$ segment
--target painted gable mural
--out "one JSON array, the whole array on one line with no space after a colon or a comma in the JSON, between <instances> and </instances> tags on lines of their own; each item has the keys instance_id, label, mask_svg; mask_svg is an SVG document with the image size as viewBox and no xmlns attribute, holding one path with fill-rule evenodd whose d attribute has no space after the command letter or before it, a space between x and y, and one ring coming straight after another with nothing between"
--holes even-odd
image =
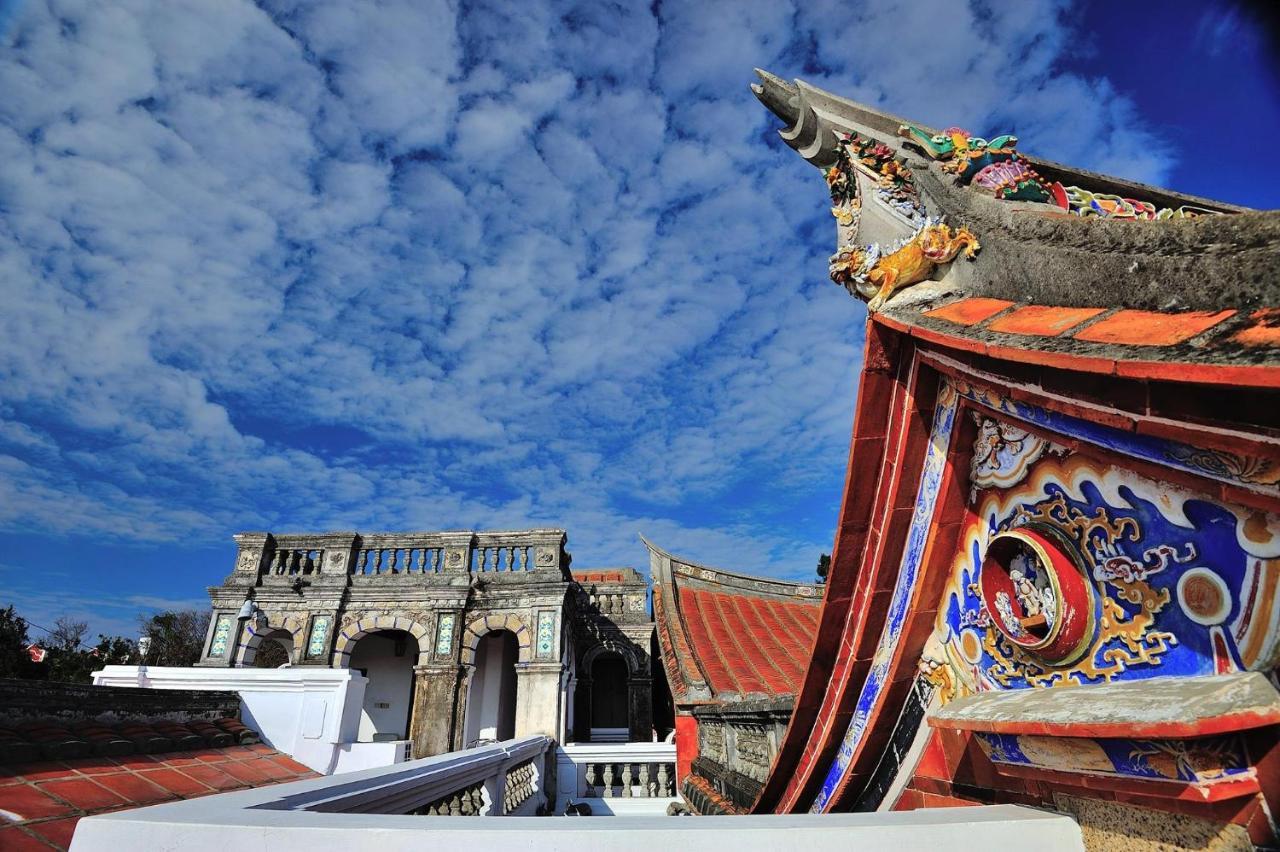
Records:
<instances>
[{"instance_id":1,"label":"painted gable mural","mask_svg":"<svg viewBox=\"0 0 1280 852\"><path fill-rule=\"evenodd\" d=\"M1280 581L1280 540L1277 519L1163 482L1158 482L1029 436L1017 422L980 416L969 517L922 668L943 699L989 690L1095 684L1165 675L1188 676L1270 669L1280 662L1277 586Z\"/></svg>"}]
</instances>

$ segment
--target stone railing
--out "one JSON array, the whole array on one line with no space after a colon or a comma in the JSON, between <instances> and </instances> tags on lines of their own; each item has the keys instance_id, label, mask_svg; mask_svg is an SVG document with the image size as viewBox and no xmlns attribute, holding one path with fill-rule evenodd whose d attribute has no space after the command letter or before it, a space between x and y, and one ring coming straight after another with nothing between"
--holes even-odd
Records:
<instances>
[{"instance_id":1,"label":"stone railing","mask_svg":"<svg viewBox=\"0 0 1280 852\"><path fill-rule=\"evenodd\" d=\"M242 582L261 577L266 584L297 582L301 579L327 586L347 576L369 583L371 578L418 575L486 573L566 572L571 558L565 549L567 537L562 529L534 529L521 531L457 532L283 534L243 533L234 536L239 547L235 569L228 581Z\"/></svg>"},{"instance_id":2,"label":"stone railing","mask_svg":"<svg viewBox=\"0 0 1280 852\"><path fill-rule=\"evenodd\" d=\"M567 744L557 749L557 789L555 799L558 813L562 813L570 802L586 801L599 813L630 813L663 812L670 802L677 801L675 765L676 759L675 745L668 743L637 743L593 744ZM603 801L631 799L649 801L633 803Z\"/></svg>"}]
</instances>

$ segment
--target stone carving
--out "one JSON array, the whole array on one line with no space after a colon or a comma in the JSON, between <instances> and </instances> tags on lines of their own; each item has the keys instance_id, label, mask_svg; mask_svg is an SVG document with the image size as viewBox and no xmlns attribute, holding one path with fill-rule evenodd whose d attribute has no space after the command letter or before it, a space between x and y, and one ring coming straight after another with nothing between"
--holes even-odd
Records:
<instances>
[{"instance_id":1,"label":"stone carving","mask_svg":"<svg viewBox=\"0 0 1280 852\"><path fill-rule=\"evenodd\" d=\"M886 251L876 244L843 246L831 259L829 269L831 279L846 288L850 293L868 300L868 311L876 312L894 292L928 278L938 265L950 262L962 253L969 259L973 259L980 247L977 237L964 226L953 230L939 219L927 219L911 236Z\"/></svg>"},{"instance_id":2,"label":"stone carving","mask_svg":"<svg viewBox=\"0 0 1280 852\"><path fill-rule=\"evenodd\" d=\"M251 572L256 570L259 564L261 557L261 552L257 550L245 550L239 556L236 567L236 571L247 572Z\"/></svg>"},{"instance_id":3,"label":"stone carving","mask_svg":"<svg viewBox=\"0 0 1280 852\"><path fill-rule=\"evenodd\" d=\"M536 550L535 563L537 567L549 567L554 565L556 561L556 555L555 551L549 548L539 547Z\"/></svg>"}]
</instances>

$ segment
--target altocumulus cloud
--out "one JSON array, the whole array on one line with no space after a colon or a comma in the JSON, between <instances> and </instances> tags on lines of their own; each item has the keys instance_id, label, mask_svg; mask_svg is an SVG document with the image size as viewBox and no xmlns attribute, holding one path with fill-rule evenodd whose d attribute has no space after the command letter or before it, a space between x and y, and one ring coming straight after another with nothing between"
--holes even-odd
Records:
<instances>
[{"instance_id":1,"label":"altocumulus cloud","mask_svg":"<svg viewBox=\"0 0 1280 852\"><path fill-rule=\"evenodd\" d=\"M0 491L0 526L55 540L79 532L161 544L222 541L235 529L436 528L566 525L579 564L639 562L637 530L708 562L803 577L829 542L843 471L861 342L862 308L824 281L829 225L820 181L775 139L774 122L747 92L752 64L813 81L932 124L1017 131L1036 153L1158 182L1172 161L1107 81L1054 73L1071 40L1066 3L880 2L586 4L391 2L30 2L0 12Z\"/></svg>"}]
</instances>

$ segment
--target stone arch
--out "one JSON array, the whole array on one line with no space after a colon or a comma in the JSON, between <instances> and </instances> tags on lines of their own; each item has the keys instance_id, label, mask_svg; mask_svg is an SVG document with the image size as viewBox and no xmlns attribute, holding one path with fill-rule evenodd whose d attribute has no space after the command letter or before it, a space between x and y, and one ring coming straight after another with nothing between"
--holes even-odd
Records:
<instances>
[{"instance_id":1,"label":"stone arch","mask_svg":"<svg viewBox=\"0 0 1280 852\"><path fill-rule=\"evenodd\" d=\"M252 618L246 622L246 631L249 637L243 640L237 649L235 667L248 667L252 666L261 645L266 637L275 632L288 632L291 637L290 664L297 664L302 651L302 628L295 618L283 617L277 614L267 616L265 624L256 625Z\"/></svg>"},{"instance_id":2,"label":"stone arch","mask_svg":"<svg viewBox=\"0 0 1280 852\"><path fill-rule=\"evenodd\" d=\"M417 641L419 649L417 663L421 666L429 661L431 646L430 632L418 622L404 616L370 615L342 627L336 639L333 654L333 668L345 668L349 667L352 650L359 639L371 633L389 630L400 630L409 633Z\"/></svg>"},{"instance_id":3,"label":"stone arch","mask_svg":"<svg viewBox=\"0 0 1280 852\"><path fill-rule=\"evenodd\" d=\"M605 640L590 647L582 656L579 671L579 677L589 677L592 665L600 655L610 653L617 654L623 658L627 665L629 678L642 677L647 677L648 673L644 670L641 662L637 657L633 648L628 647L629 643L622 643Z\"/></svg>"},{"instance_id":4,"label":"stone arch","mask_svg":"<svg viewBox=\"0 0 1280 852\"><path fill-rule=\"evenodd\" d=\"M518 663L527 663L532 661L532 652L531 631L520 616L513 613L496 613L474 618L467 626L462 635L461 663L474 666L477 647L481 638L487 633L504 630L511 631L515 636L519 647Z\"/></svg>"}]
</instances>

